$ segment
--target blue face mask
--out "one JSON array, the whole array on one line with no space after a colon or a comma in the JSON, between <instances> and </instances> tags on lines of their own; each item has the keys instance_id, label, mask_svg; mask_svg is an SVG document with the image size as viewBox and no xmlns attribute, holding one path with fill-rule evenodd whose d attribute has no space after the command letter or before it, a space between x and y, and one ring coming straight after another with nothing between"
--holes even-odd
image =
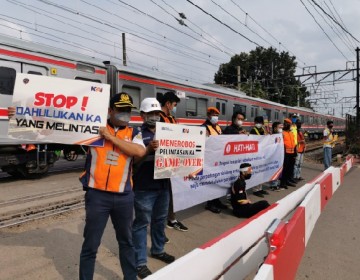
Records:
<instances>
[{"instance_id":1,"label":"blue face mask","mask_svg":"<svg viewBox=\"0 0 360 280\"><path fill-rule=\"evenodd\" d=\"M172 115L176 115L177 107L174 106L171 111Z\"/></svg>"}]
</instances>

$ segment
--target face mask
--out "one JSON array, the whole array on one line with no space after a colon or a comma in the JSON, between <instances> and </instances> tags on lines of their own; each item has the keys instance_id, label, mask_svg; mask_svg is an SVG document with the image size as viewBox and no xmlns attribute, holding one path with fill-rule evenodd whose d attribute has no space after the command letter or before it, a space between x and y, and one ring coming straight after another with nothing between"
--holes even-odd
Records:
<instances>
[{"instance_id":1,"label":"face mask","mask_svg":"<svg viewBox=\"0 0 360 280\"><path fill-rule=\"evenodd\" d=\"M129 122L131 117L131 113L123 112L119 113L116 113L114 117L117 121L121 121L127 123Z\"/></svg>"},{"instance_id":2,"label":"face mask","mask_svg":"<svg viewBox=\"0 0 360 280\"><path fill-rule=\"evenodd\" d=\"M243 123L243 121L239 120L238 119L237 124L239 127L242 127Z\"/></svg>"},{"instance_id":3,"label":"face mask","mask_svg":"<svg viewBox=\"0 0 360 280\"><path fill-rule=\"evenodd\" d=\"M176 115L176 111L177 109L176 108L178 107L173 107L173 109L171 111L172 115Z\"/></svg>"},{"instance_id":4,"label":"face mask","mask_svg":"<svg viewBox=\"0 0 360 280\"><path fill-rule=\"evenodd\" d=\"M252 174L248 174L244 176L245 180L249 180L251 178Z\"/></svg>"},{"instance_id":5,"label":"face mask","mask_svg":"<svg viewBox=\"0 0 360 280\"><path fill-rule=\"evenodd\" d=\"M282 133L283 131L282 127L281 129L280 127L278 130L278 133Z\"/></svg>"},{"instance_id":6,"label":"face mask","mask_svg":"<svg viewBox=\"0 0 360 280\"><path fill-rule=\"evenodd\" d=\"M147 116L145 120L145 123L150 127L155 127L157 121L158 123L160 120L160 116Z\"/></svg>"},{"instance_id":7,"label":"face mask","mask_svg":"<svg viewBox=\"0 0 360 280\"><path fill-rule=\"evenodd\" d=\"M254 127L261 128L262 128L262 124L258 123L254 125L256 126Z\"/></svg>"},{"instance_id":8,"label":"face mask","mask_svg":"<svg viewBox=\"0 0 360 280\"><path fill-rule=\"evenodd\" d=\"M218 116L212 116L210 120L211 123L213 124L217 124L218 122Z\"/></svg>"},{"instance_id":9,"label":"face mask","mask_svg":"<svg viewBox=\"0 0 360 280\"><path fill-rule=\"evenodd\" d=\"M292 118L292 122L295 123L297 119L296 118Z\"/></svg>"}]
</instances>

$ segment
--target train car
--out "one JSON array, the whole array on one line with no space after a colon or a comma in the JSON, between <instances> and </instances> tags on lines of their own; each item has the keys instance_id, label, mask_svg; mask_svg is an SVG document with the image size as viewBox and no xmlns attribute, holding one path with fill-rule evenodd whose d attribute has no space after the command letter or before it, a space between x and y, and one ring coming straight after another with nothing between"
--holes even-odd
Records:
<instances>
[{"instance_id":1,"label":"train car","mask_svg":"<svg viewBox=\"0 0 360 280\"><path fill-rule=\"evenodd\" d=\"M16 73L25 73L58 77L70 79L107 83L111 85L111 95L121 91L125 91L132 96L135 106L139 109L141 100L147 97L155 97L159 94L169 91L175 92L181 100L177 108L177 118L180 124L193 125L200 125L205 121L207 107L212 106L220 110L219 123L223 127L230 124L233 112L240 111L247 117L244 126L248 131L253 125L253 121L256 116L263 116L270 124L275 121L281 121L293 114L297 114L303 122L303 127L311 138L318 138L322 133L328 119L333 119L335 128L341 133L345 128L345 119L319 114L308 108L292 107L262 99L248 96L242 92L215 85L202 85L167 77L159 74L155 71L146 71L120 65L114 65L109 62L103 62L94 58L46 46L0 36L0 168L4 171L15 175L20 174L27 177L33 174L41 174L46 172L56 159L55 151L61 149L67 151L77 152L80 148L54 144L40 145L36 143L8 140L7 135L8 120L7 115L7 107L11 105ZM131 125L138 126L142 122L139 112L135 110L131 120ZM25 145L35 145L35 149L28 151Z\"/></svg>"},{"instance_id":2,"label":"train car","mask_svg":"<svg viewBox=\"0 0 360 280\"><path fill-rule=\"evenodd\" d=\"M303 124L303 128L311 138L316 139L320 138L328 120L334 120L334 127L339 133L343 133L345 129L345 120L341 118L315 113L312 109L299 107L292 107L258 98L247 96L243 92L229 89L216 85L200 85L165 77L152 72L151 73L137 70L121 66L116 66L118 72L117 76L118 80L118 89L129 93L133 98L136 105L139 106L141 100L147 97L155 97L160 93L171 91L175 92L181 100L177 108L177 118L180 124L195 125L201 125L206 118L206 110L210 105L220 110L219 123L223 127L230 124L233 112L240 111L246 116L246 121L243 126L248 130L254 125L253 121L256 116L262 116L268 121L269 125L275 121L283 122L284 118L289 117L294 114L300 118ZM141 122L139 116L134 116L133 123L137 124Z\"/></svg>"},{"instance_id":3,"label":"train car","mask_svg":"<svg viewBox=\"0 0 360 280\"><path fill-rule=\"evenodd\" d=\"M65 149L65 154L75 148L55 145L38 145L38 143L11 140L7 139L8 127L7 107L12 105L12 97L14 88L16 73L24 73L57 77L78 80L93 81L101 83L108 83L107 67L100 61L95 60L90 57L40 45L17 40L4 36L0 36L0 145L0 166L3 171L13 175L18 175L29 177L33 175L46 173L49 167L54 163L57 158L54 150L61 149Z\"/></svg>"}]
</instances>

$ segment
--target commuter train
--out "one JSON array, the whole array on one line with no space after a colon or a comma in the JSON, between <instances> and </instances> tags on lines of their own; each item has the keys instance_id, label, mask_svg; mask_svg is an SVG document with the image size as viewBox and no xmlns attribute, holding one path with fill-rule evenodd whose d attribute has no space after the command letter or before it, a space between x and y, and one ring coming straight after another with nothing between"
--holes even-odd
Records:
<instances>
[{"instance_id":1,"label":"commuter train","mask_svg":"<svg viewBox=\"0 0 360 280\"><path fill-rule=\"evenodd\" d=\"M247 96L242 92L213 85L202 85L163 76L153 71L144 71L121 65L114 65L109 62L103 62L94 58L46 46L14 39L0 35L0 166L3 171L13 175L21 175L27 177L48 172L48 168L56 161L57 157L55 152L59 150L76 151L80 148L50 143L46 145L28 142L10 140L7 136L8 124L7 107L12 105L12 96L14 88L16 73L24 73L103 83L111 84L111 95L123 91L132 96L135 106L139 108L141 100L147 97L155 97L159 94L169 91L175 92L181 100L177 107L176 116L180 124L193 125L201 125L205 120L207 107L212 106L220 110L219 123L223 127L229 124L234 111L240 111L245 114L247 120L243 125L249 130L253 123L254 116L262 115L270 123L274 121L282 121L291 114L298 113L303 123L303 127L308 133L311 138L321 134L327 120L332 118L336 130L340 132L345 130L345 119L321 115L307 108L292 107L269 101ZM142 122L139 111L134 111L131 121L132 125L138 125ZM34 144L36 148L31 151L27 150L25 144Z\"/></svg>"}]
</instances>

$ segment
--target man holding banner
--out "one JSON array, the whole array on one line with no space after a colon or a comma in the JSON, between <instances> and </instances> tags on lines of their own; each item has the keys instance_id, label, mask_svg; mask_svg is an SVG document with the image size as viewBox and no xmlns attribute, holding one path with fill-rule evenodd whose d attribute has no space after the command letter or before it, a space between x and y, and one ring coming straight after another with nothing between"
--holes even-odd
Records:
<instances>
[{"instance_id":1,"label":"man holding banner","mask_svg":"<svg viewBox=\"0 0 360 280\"><path fill-rule=\"evenodd\" d=\"M168 215L170 179L154 179L155 152L159 146L159 141L154 139L156 128L156 122L160 122L160 117L161 107L156 98L146 98L141 102L140 111L144 122L141 128L141 132L146 149L146 153L144 157L135 158L135 170L133 176L135 199L135 219L133 225L133 239L136 255L136 264L138 277L142 279L152 274L147 265L147 228L150 224L151 240L151 246L150 251L152 257L160 260L166 263L170 263L174 261L175 257L168 254L164 251L165 240L165 224Z\"/></svg>"},{"instance_id":2,"label":"man holding banner","mask_svg":"<svg viewBox=\"0 0 360 280\"><path fill-rule=\"evenodd\" d=\"M137 279L137 273L135 265L135 253L132 238L132 234L131 229L133 218L134 194L132 190L132 182L130 176L132 172L132 161L134 156L140 157L145 154L145 150L142 139L140 134L134 132L128 125L130 118L131 109L134 108L131 97L127 93L115 94L110 101L110 107L108 111L109 117L107 127L100 127L100 135L105 139L103 147L90 147L85 166L86 169L80 177L80 179L86 192L85 197L86 222L83 235L84 239L80 256L79 279L83 280L88 279L93 279L96 257L103 233L110 215L115 230L119 248L119 255L121 267L124 275L124 279L133 280Z\"/></svg>"}]
</instances>

